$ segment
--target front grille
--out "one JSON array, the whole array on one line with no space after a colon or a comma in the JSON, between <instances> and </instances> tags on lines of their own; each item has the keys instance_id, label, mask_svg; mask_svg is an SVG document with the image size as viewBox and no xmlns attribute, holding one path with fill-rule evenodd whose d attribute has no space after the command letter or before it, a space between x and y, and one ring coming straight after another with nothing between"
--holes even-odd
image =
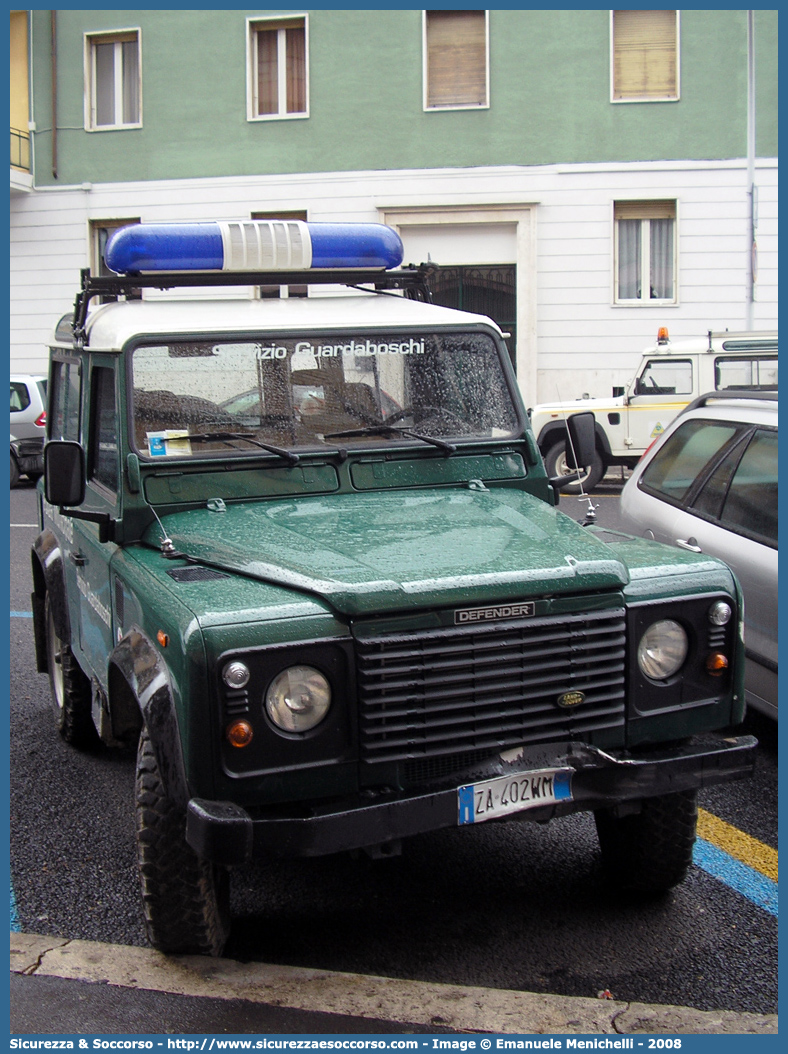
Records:
<instances>
[{"instance_id":1,"label":"front grille","mask_svg":"<svg viewBox=\"0 0 788 1054\"><path fill-rule=\"evenodd\" d=\"M624 726L625 610L618 610L530 619L501 624L365 637L356 641L360 711L361 757L368 763L430 758L474 751L492 751L523 744L587 738L593 732ZM569 691L585 693L583 702L570 709L561 709L557 699Z\"/></svg>"},{"instance_id":2,"label":"front grille","mask_svg":"<svg viewBox=\"0 0 788 1054\"><path fill-rule=\"evenodd\" d=\"M224 704L225 717L228 719L249 713L250 707L250 698L248 688L234 690L223 686Z\"/></svg>"},{"instance_id":3,"label":"front grille","mask_svg":"<svg viewBox=\"0 0 788 1054\"><path fill-rule=\"evenodd\" d=\"M409 760L403 765L404 782L409 785L420 784L441 779L477 765L495 755L496 751L487 748L481 750Z\"/></svg>"}]
</instances>

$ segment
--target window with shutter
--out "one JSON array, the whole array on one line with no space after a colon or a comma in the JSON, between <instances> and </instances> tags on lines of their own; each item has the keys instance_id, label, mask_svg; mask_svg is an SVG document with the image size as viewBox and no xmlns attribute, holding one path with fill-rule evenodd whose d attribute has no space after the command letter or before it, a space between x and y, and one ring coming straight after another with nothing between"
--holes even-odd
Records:
<instances>
[{"instance_id":1,"label":"window with shutter","mask_svg":"<svg viewBox=\"0 0 788 1054\"><path fill-rule=\"evenodd\" d=\"M107 34L90 34L85 37L86 84L87 88L85 103L86 129L91 130L115 129L129 127L139 127L141 123L141 77L139 29Z\"/></svg>"},{"instance_id":2,"label":"window with shutter","mask_svg":"<svg viewBox=\"0 0 788 1054\"><path fill-rule=\"evenodd\" d=\"M612 11L612 101L676 101L679 96L679 64L678 57L679 23L679 11L646 10Z\"/></svg>"},{"instance_id":3,"label":"window with shutter","mask_svg":"<svg viewBox=\"0 0 788 1054\"><path fill-rule=\"evenodd\" d=\"M676 202L671 200L615 202L614 206L615 236L615 303L673 302L677 301L676 276Z\"/></svg>"},{"instance_id":4,"label":"window with shutter","mask_svg":"<svg viewBox=\"0 0 788 1054\"><path fill-rule=\"evenodd\" d=\"M308 115L308 81L306 16L292 18L249 22L249 89L248 112L249 119L262 119L304 117Z\"/></svg>"},{"instance_id":5,"label":"window with shutter","mask_svg":"<svg viewBox=\"0 0 788 1054\"><path fill-rule=\"evenodd\" d=\"M488 75L488 19L486 11L424 11L425 109L439 109L485 107L489 106Z\"/></svg>"}]
</instances>

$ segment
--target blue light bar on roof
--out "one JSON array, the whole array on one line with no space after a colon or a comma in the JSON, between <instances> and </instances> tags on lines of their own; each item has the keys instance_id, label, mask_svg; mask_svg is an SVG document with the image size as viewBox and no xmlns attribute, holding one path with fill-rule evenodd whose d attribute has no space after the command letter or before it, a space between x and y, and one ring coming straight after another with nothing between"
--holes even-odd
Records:
<instances>
[{"instance_id":1,"label":"blue light bar on roof","mask_svg":"<svg viewBox=\"0 0 788 1054\"><path fill-rule=\"evenodd\" d=\"M382 224L366 223L310 223L294 220L252 220L237 222L210 222L133 225L119 229L109 239L105 252L105 262L112 271L121 274L156 271L264 271L336 268L390 269L402 264L404 252L401 240L394 230Z\"/></svg>"}]
</instances>

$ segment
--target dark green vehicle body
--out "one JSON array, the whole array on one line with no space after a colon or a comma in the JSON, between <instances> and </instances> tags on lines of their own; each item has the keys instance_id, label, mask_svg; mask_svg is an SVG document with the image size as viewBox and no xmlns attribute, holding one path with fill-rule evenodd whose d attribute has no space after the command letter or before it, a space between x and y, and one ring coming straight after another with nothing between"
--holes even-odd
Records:
<instances>
[{"instance_id":1,"label":"dark green vehicle body","mask_svg":"<svg viewBox=\"0 0 788 1054\"><path fill-rule=\"evenodd\" d=\"M458 788L531 772L569 772L571 794L511 811L512 818L542 820L583 809L635 816L643 803L751 773L756 742L728 733L744 716L741 602L734 576L720 561L576 523L560 511L522 407L501 333L489 320L410 302L397 322L400 298L364 294L335 301L311 327L324 333L478 334L496 351L516 424L466 438L446 426L433 432L448 449L412 434L339 437L297 447L297 460L226 440L164 458L153 456L154 430L141 445L135 359L168 346L167 369L191 353L195 371L223 349L272 331L260 304L231 327L228 302L210 305L115 303L97 309L84 337L55 340L51 355L47 494L41 496L41 532L33 549L34 619L40 671L62 660L46 634L67 646L88 683L91 722L106 744L132 743L146 730L165 797L184 818L186 850L220 868L271 856L315 855L360 848L385 856L411 835L464 822ZM316 669L330 685L331 707L317 726L303 733L284 732L268 716L263 700L277 674L295 665ZM657 681L644 674L635 654L645 628L664 619L680 623L689 647L679 672ZM80 504L61 503L54 466L58 446L67 451L85 495ZM312 299L277 308L275 333L310 333L302 312ZM236 659L248 667L248 683L229 688L222 673ZM253 729L248 746L231 745L225 731L239 719ZM727 625L710 624L709 608L721 600L733 610ZM709 672L708 655L723 653L728 667ZM151 934L165 951L191 946Z\"/></svg>"}]
</instances>

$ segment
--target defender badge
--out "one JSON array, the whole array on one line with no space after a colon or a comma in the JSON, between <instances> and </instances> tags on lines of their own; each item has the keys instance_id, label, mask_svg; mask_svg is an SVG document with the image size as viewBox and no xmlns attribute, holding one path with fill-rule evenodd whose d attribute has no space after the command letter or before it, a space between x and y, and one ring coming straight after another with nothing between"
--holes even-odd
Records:
<instances>
[{"instance_id":1,"label":"defender badge","mask_svg":"<svg viewBox=\"0 0 788 1054\"><path fill-rule=\"evenodd\" d=\"M527 617L533 617L535 613L535 602L524 602L504 604L495 606L469 608L455 610L454 615L455 625L493 621L503 619L513 619Z\"/></svg>"},{"instance_id":2,"label":"defender badge","mask_svg":"<svg viewBox=\"0 0 788 1054\"><path fill-rule=\"evenodd\" d=\"M580 691L570 691L564 693L557 698L557 705L562 708L569 709L573 708L581 704L585 699L585 694Z\"/></svg>"}]
</instances>

